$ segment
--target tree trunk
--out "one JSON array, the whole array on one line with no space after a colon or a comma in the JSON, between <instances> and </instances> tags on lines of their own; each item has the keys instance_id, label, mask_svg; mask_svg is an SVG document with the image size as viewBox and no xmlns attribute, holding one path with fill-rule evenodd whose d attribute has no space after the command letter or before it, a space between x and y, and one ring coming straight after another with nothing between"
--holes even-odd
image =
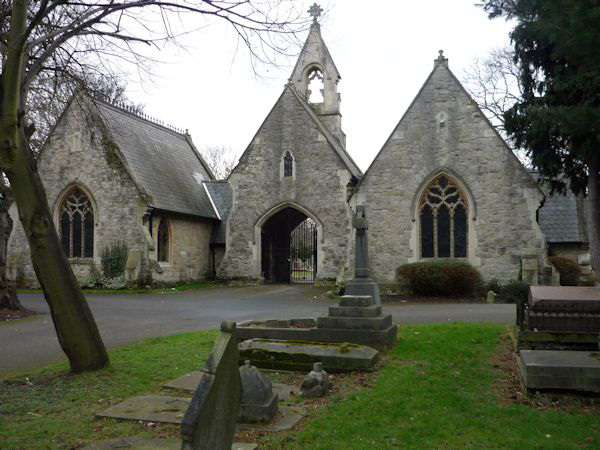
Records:
<instances>
[{"instance_id":1,"label":"tree trunk","mask_svg":"<svg viewBox=\"0 0 600 450\"><path fill-rule=\"evenodd\" d=\"M7 275L7 246L9 237L12 230L12 221L8 213L8 208L10 201L6 195L6 191L4 190L3 197L0 201L0 308L19 310L23 309L17 297L15 285L9 282Z\"/></svg>"},{"instance_id":2,"label":"tree trunk","mask_svg":"<svg viewBox=\"0 0 600 450\"><path fill-rule=\"evenodd\" d=\"M24 121L24 102L26 93L21 91L24 64L26 19L28 0L14 0L13 4L6 62L3 68L0 98L0 159L4 170L9 179L22 224L29 243L33 266L49 306L60 344L69 359L71 371L76 372L98 369L109 364L107 353L90 310L60 244L42 183L39 177L33 156L29 148Z\"/></svg>"},{"instance_id":3,"label":"tree trunk","mask_svg":"<svg viewBox=\"0 0 600 450\"><path fill-rule=\"evenodd\" d=\"M597 150L592 156L589 166L587 205L587 213L588 235L589 245L591 260L591 264L596 276L597 280L600 280L600 150Z\"/></svg>"}]
</instances>

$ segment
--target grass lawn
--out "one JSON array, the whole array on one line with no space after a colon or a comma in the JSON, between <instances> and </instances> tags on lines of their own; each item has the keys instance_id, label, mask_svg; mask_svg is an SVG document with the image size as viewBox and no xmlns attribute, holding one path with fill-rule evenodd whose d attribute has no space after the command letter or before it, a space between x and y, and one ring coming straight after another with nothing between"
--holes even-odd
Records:
<instances>
[{"instance_id":1,"label":"grass lawn","mask_svg":"<svg viewBox=\"0 0 600 450\"><path fill-rule=\"evenodd\" d=\"M543 410L503 400L493 387L506 375L494 368L491 359L505 331L501 326L452 324L401 327L398 347L385 356L384 363L369 383L372 387L343 392L331 397L329 407L315 409L308 403L309 416L297 430L283 434L262 436L260 440L261 448L333 448L338 449L423 448L600 448L600 415L598 407L586 412L579 410ZM3 382L0 386L0 448L71 448L93 440L128 435L174 435L176 427L149 427L139 424L95 420L93 413L132 395L157 392L161 383L199 367L210 351L216 332L204 332L154 339L111 352L112 368L95 373L73 376L65 374L65 366L52 366Z\"/></svg>"}]
</instances>

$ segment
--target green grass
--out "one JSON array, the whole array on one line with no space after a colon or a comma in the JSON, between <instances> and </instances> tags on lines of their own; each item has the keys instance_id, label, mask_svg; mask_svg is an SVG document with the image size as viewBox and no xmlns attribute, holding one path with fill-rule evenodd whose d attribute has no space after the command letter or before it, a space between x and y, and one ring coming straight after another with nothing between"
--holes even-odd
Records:
<instances>
[{"instance_id":1,"label":"green grass","mask_svg":"<svg viewBox=\"0 0 600 450\"><path fill-rule=\"evenodd\" d=\"M83 292L86 295L125 295L148 294L177 292L204 289L214 287L224 287L225 285L219 282L202 282L179 285L172 287L148 288L133 288L117 290L99 289L84 289ZM43 290L39 289L18 289L17 294L41 294Z\"/></svg>"},{"instance_id":2,"label":"green grass","mask_svg":"<svg viewBox=\"0 0 600 450\"><path fill-rule=\"evenodd\" d=\"M122 436L157 436L145 427L136 423L98 420L93 417L95 413L132 396L158 392L162 383L201 367L211 351L216 332L202 332L152 339L110 352L111 368L87 374L69 375L65 364L57 364L14 378L0 381L0 448L15 449L60 448L74 448L85 442Z\"/></svg>"},{"instance_id":3,"label":"green grass","mask_svg":"<svg viewBox=\"0 0 600 450\"><path fill-rule=\"evenodd\" d=\"M560 449L600 447L600 416L596 414L582 414L577 412L541 411L519 404L502 404L492 388L500 375L492 371L490 356L498 344L503 329L497 325L443 325L402 327L398 346L387 358L387 364L382 368L373 388L349 393L326 409L315 411L297 435L283 434L271 437L262 443L267 447L347 449L412 448L416 449L469 448Z\"/></svg>"},{"instance_id":4,"label":"green grass","mask_svg":"<svg viewBox=\"0 0 600 450\"><path fill-rule=\"evenodd\" d=\"M296 434L285 433L261 438L261 448L325 448L329 449L432 448L528 448L560 449L600 447L600 415L571 411L538 410L521 404L502 403L494 390L494 385L502 374L493 371L490 359L504 332L501 326L452 324L401 327L399 344L394 351L387 354L372 387L336 395L329 407L321 409L309 408L309 416ZM55 365L0 383L0 448L71 448L95 440L121 436L157 436L140 424L93 419L93 414L130 396L158 392L161 383L200 367L210 351L217 332L203 332L153 339L110 352L112 367L92 374L68 375L64 365ZM161 431L176 434L176 427L163 427Z\"/></svg>"}]
</instances>

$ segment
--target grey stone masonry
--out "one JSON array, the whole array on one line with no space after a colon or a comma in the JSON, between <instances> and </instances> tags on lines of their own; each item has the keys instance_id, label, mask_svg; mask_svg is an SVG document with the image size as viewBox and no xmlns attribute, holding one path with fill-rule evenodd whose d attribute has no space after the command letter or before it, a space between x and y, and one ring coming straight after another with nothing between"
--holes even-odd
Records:
<instances>
[{"instance_id":1,"label":"grey stone masonry","mask_svg":"<svg viewBox=\"0 0 600 450\"><path fill-rule=\"evenodd\" d=\"M420 200L424 191L439 175L444 174L460 189L467 201L467 260L480 271L485 278L506 281L518 278L521 254L524 248L535 248L538 252L538 263L542 266L545 249L544 237L536 221L536 212L544 197L536 182L514 155L450 70L447 59L442 56L435 61L433 71L365 174L351 200L352 205L368 204L370 270L371 276L380 282L395 280L395 270L399 265L421 260L420 224Z\"/></svg>"},{"instance_id":2,"label":"grey stone masonry","mask_svg":"<svg viewBox=\"0 0 600 450\"><path fill-rule=\"evenodd\" d=\"M100 120L86 109L86 104L76 97L61 118L38 157L38 169L56 225L58 226L58 208L64 196L77 185L89 198L94 208L94 258L72 258L71 263L76 276L81 279L89 274L94 264L100 269L100 257L103 247L126 241L129 250L140 250L142 257L140 262L142 273L148 267L147 243L142 225L142 216L145 209L138 190L123 164L109 143L109 137ZM17 214L16 205L12 204L10 211L15 225L9 241L8 254L8 276L22 286L37 287L38 283L31 264L28 244Z\"/></svg>"},{"instance_id":3,"label":"grey stone masonry","mask_svg":"<svg viewBox=\"0 0 600 450\"><path fill-rule=\"evenodd\" d=\"M293 87L287 87L228 179L233 190L233 205L227 224L227 248L218 274L223 277L236 277L241 276L261 278L261 226L274 214L284 208L291 207L299 210L315 221L317 228L317 279L338 279L349 278L351 274L351 211L346 200L353 175L296 95L292 91ZM289 150L294 158L294 176L281 176L281 159Z\"/></svg>"}]
</instances>

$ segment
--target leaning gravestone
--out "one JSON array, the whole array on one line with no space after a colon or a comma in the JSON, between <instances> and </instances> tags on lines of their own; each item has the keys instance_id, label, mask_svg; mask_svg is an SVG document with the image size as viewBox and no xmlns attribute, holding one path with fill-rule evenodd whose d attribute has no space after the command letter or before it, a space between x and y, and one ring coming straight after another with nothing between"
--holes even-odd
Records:
<instances>
[{"instance_id":1,"label":"leaning gravestone","mask_svg":"<svg viewBox=\"0 0 600 450\"><path fill-rule=\"evenodd\" d=\"M249 360L246 360L244 365L239 368L240 375L242 386L242 398L239 416L239 421L244 423L265 422L271 421L277 413L278 409L278 394L274 392L272 384L256 367L251 365Z\"/></svg>"},{"instance_id":2,"label":"leaning gravestone","mask_svg":"<svg viewBox=\"0 0 600 450\"><path fill-rule=\"evenodd\" d=\"M206 363L196 391L184 416L181 424L182 450L200 449L213 450L230 450L232 446L236 422L238 415L242 393L240 377L238 366L239 355L234 322L224 321L221 325L221 332Z\"/></svg>"}]
</instances>

